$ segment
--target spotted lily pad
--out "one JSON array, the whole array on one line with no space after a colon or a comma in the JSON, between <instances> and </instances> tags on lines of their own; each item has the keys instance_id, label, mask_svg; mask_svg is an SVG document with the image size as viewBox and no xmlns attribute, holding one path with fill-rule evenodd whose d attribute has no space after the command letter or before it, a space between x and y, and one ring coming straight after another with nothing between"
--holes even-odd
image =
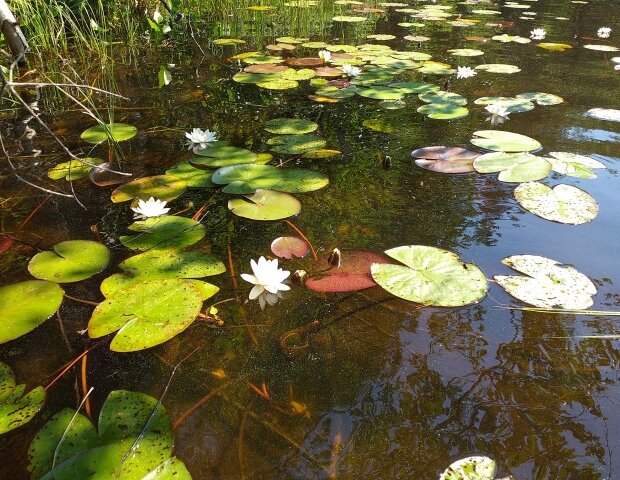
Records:
<instances>
[{"instance_id":1,"label":"spotted lily pad","mask_svg":"<svg viewBox=\"0 0 620 480\"><path fill-rule=\"evenodd\" d=\"M135 179L116 188L111 195L111 200L115 203L128 201L138 197L145 199L152 197L167 201L173 200L183 194L187 187L187 183L182 178L169 175L158 175Z\"/></svg>"},{"instance_id":2,"label":"spotted lily pad","mask_svg":"<svg viewBox=\"0 0 620 480\"><path fill-rule=\"evenodd\" d=\"M294 257L301 258L305 257L310 252L310 246L306 241L298 237L287 236L283 237L279 237L273 240L271 244L271 250L276 256L290 260Z\"/></svg>"},{"instance_id":3,"label":"spotted lily pad","mask_svg":"<svg viewBox=\"0 0 620 480\"><path fill-rule=\"evenodd\" d=\"M484 456L472 456L460 459L452 463L441 475L439 480L494 480L496 471L496 462L491 458Z\"/></svg>"},{"instance_id":4,"label":"spotted lily pad","mask_svg":"<svg viewBox=\"0 0 620 480\"><path fill-rule=\"evenodd\" d=\"M269 190L257 190L253 195L249 195L244 198L236 198L229 201L228 206L229 210L236 215L246 218L265 221L283 219L295 215L301 211L301 203L293 196L287 193Z\"/></svg>"},{"instance_id":5,"label":"spotted lily pad","mask_svg":"<svg viewBox=\"0 0 620 480\"><path fill-rule=\"evenodd\" d=\"M199 252L181 252L175 249L151 250L131 257L120 263L119 267L128 274L135 276L157 278L200 278L219 274L225 272L225 267L221 260L213 255Z\"/></svg>"},{"instance_id":6,"label":"spotted lily pad","mask_svg":"<svg viewBox=\"0 0 620 480\"><path fill-rule=\"evenodd\" d=\"M411 154L415 159L416 165L422 168L436 172L453 174L474 172L473 162L481 153L476 152L460 147L432 146L414 150Z\"/></svg>"},{"instance_id":7,"label":"spotted lily pad","mask_svg":"<svg viewBox=\"0 0 620 480\"><path fill-rule=\"evenodd\" d=\"M198 242L205 236L205 227L199 223L189 218L177 216L163 216L135 222L127 228L134 232L139 232L135 236L120 236L121 243L130 249L142 251L153 249L180 248L188 246Z\"/></svg>"},{"instance_id":8,"label":"spotted lily pad","mask_svg":"<svg viewBox=\"0 0 620 480\"><path fill-rule=\"evenodd\" d=\"M110 252L106 246L95 241L79 240L71 240L58 243L53 247L53 251L45 251L37 254L29 261L28 270L35 278L60 283L69 283L84 280L102 271L110 261Z\"/></svg>"},{"instance_id":9,"label":"spotted lily pad","mask_svg":"<svg viewBox=\"0 0 620 480\"><path fill-rule=\"evenodd\" d=\"M479 156L473 163L474 169L480 173L499 173L498 180L506 182L526 182L543 179L551 172L551 164L546 159L524 152L511 153L499 152L494 152Z\"/></svg>"},{"instance_id":10,"label":"spotted lily pad","mask_svg":"<svg viewBox=\"0 0 620 480\"><path fill-rule=\"evenodd\" d=\"M137 128L131 125L122 123L113 123L109 124L99 125L87 129L81 134L81 138L85 141L92 144L98 144L108 140L109 139L112 141L117 142L129 140L135 136L137 132Z\"/></svg>"},{"instance_id":11,"label":"spotted lily pad","mask_svg":"<svg viewBox=\"0 0 620 480\"><path fill-rule=\"evenodd\" d=\"M371 265L376 264L387 264L388 260L382 255L373 252L354 250L344 250L341 254L340 267L335 267L329 264L328 255L321 256L316 266L316 270L321 273L314 275L306 281L306 286L310 289L315 291L328 293L356 291L377 286L370 273Z\"/></svg>"},{"instance_id":12,"label":"spotted lily pad","mask_svg":"<svg viewBox=\"0 0 620 480\"><path fill-rule=\"evenodd\" d=\"M26 384L16 385L15 377L10 367L4 363L0 362L0 434L4 434L29 422L42 408L45 400L46 394L45 389L39 386L24 395Z\"/></svg>"},{"instance_id":13,"label":"spotted lily pad","mask_svg":"<svg viewBox=\"0 0 620 480\"><path fill-rule=\"evenodd\" d=\"M510 132L494 130L483 130L474 132L475 137L470 140L472 144L488 150L504 152L521 152L534 151L541 148L541 144L534 139L523 135Z\"/></svg>"},{"instance_id":14,"label":"spotted lily pad","mask_svg":"<svg viewBox=\"0 0 620 480\"><path fill-rule=\"evenodd\" d=\"M260 82L255 85L270 90L286 90L296 88L300 85L296 80L290 80L283 78L277 78L279 79Z\"/></svg>"},{"instance_id":15,"label":"spotted lily pad","mask_svg":"<svg viewBox=\"0 0 620 480\"><path fill-rule=\"evenodd\" d=\"M257 161L257 154L246 149L232 146L225 146L206 149L198 152L200 156L190 159L190 163L201 168L208 167L208 168L229 166L233 165L253 163Z\"/></svg>"},{"instance_id":16,"label":"spotted lily pad","mask_svg":"<svg viewBox=\"0 0 620 480\"><path fill-rule=\"evenodd\" d=\"M596 175L592 169L602 169L606 168L606 165L588 156L565 152L550 152L549 154L552 158L546 159L551 163L553 171L565 175L580 178L596 178Z\"/></svg>"},{"instance_id":17,"label":"spotted lily pad","mask_svg":"<svg viewBox=\"0 0 620 480\"><path fill-rule=\"evenodd\" d=\"M195 319L200 312L203 302L203 295L191 282L181 279L169 278L140 282L118 291L99 304L94 310L88 325L88 333L91 338L98 338L118 331L110 346L111 351L126 352L142 350L163 343L185 330Z\"/></svg>"},{"instance_id":18,"label":"spotted lily pad","mask_svg":"<svg viewBox=\"0 0 620 480\"><path fill-rule=\"evenodd\" d=\"M98 424L98 432L86 416L67 408L54 415L35 436L28 450L29 468L33 479L92 479L94 471L99 478L117 478L149 480L191 480L191 476L181 461L171 457L173 444L172 426L165 409L157 399L142 393L118 390L111 392L101 408Z\"/></svg>"},{"instance_id":19,"label":"spotted lily pad","mask_svg":"<svg viewBox=\"0 0 620 480\"><path fill-rule=\"evenodd\" d=\"M278 118L267 121L264 129L271 133L282 135L283 134L301 134L310 133L314 131L318 128L318 124L309 120L293 118Z\"/></svg>"},{"instance_id":20,"label":"spotted lily pad","mask_svg":"<svg viewBox=\"0 0 620 480\"><path fill-rule=\"evenodd\" d=\"M462 263L457 254L438 248L419 245L392 248L384 253L405 265L385 264L373 264L371 268L372 277L380 286L390 293L400 298L425 305L444 306L460 306L478 302L484 297L487 291L487 283L485 275L476 265Z\"/></svg>"},{"instance_id":21,"label":"spotted lily pad","mask_svg":"<svg viewBox=\"0 0 620 480\"><path fill-rule=\"evenodd\" d=\"M597 293L597 289L588 277L582 274L572 267L544 257L531 255L515 255L504 259L502 263L528 276L515 276L497 275L493 278L511 295L529 304L543 308L582 309L586 309L593 305L592 296Z\"/></svg>"},{"instance_id":22,"label":"spotted lily pad","mask_svg":"<svg viewBox=\"0 0 620 480\"><path fill-rule=\"evenodd\" d=\"M584 190L565 184L556 185L553 189L539 182L530 182L521 184L515 189L514 194L519 204L524 208L534 214L548 220L574 225L586 223L592 220L598 215L599 207L596 201Z\"/></svg>"},{"instance_id":23,"label":"spotted lily pad","mask_svg":"<svg viewBox=\"0 0 620 480\"><path fill-rule=\"evenodd\" d=\"M212 181L216 184L227 186L222 190L226 193L239 194L252 194L258 189L267 189L272 187L282 181L284 177L282 169L269 165L244 164L240 165L235 165L221 168L215 171L212 177Z\"/></svg>"},{"instance_id":24,"label":"spotted lily pad","mask_svg":"<svg viewBox=\"0 0 620 480\"><path fill-rule=\"evenodd\" d=\"M64 293L58 284L46 281L36 280L31 280L1 287L0 288L0 316L3 320L2 329L0 329L0 343L5 343L20 337L31 331L50 317L57 311L62 302Z\"/></svg>"}]
</instances>

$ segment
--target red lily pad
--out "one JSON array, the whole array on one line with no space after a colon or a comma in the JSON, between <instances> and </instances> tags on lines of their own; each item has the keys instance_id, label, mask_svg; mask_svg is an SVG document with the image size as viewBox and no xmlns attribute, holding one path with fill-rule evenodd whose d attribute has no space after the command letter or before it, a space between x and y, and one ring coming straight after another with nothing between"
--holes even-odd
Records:
<instances>
[{"instance_id":1,"label":"red lily pad","mask_svg":"<svg viewBox=\"0 0 620 480\"><path fill-rule=\"evenodd\" d=\"M317 270L322 273L306 280L306 286L314 291L329 293L357 291L373 287L377 285L370 273L370 266L375 263L386 264L390 262L387 258L380 254L368 251L350 250L352 251L342 251L341 256L341 265L339 268L333 267L329 264L327 255L320 258L317 266Z\"/></svg>"},{"instance_id":2,"label":"red lily pad","mask_svg":"<svg viewBox=\"0 0 620 480\"><path fill-rule=\"evenodd\" d=\"M271 245L271 250L276 256L290 260L294 257L302 258L307 255L310 250L309 244L304 240L298 237L287 236L276 238Z\"/></svg>"},{"instance_id":3,"label":"red lily pad","mask_svg":"<svg viewBox=\"0 0 620 480\"><path fill-rule=\"evenodd\" d=\"M460 147L432 146L418 149L413 151L411 155L416 158L415 162L419 167L436 172L453 174L458 173L467 173L474 172L473 162L481 153Z\"/></svg>"}]
</instances>

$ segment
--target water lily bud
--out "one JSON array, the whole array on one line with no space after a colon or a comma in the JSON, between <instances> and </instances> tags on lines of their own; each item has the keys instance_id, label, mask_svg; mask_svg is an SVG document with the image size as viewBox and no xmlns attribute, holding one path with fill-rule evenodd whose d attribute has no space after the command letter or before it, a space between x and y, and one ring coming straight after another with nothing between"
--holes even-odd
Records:
<instances>
[{"instance_id":1,"label":"water lily bud","mask_svg":"<svg viewBox=\"0 0 620 480\"><path fill-rule=\"evenodd\" d=\"M339 249L338 248L334 248L330 254L328 258L328 263L332 266L338 268L340 268L341 264L341 253Z\"/></svg>"},{"instance_id":2,"label":"water lily bud","mask_svg":"<svg viewBox=\"0 0 620 480\"><path fill-rule=\"evenodd\" d=\"M294 283L298 284L299 285L304 285L306 281L307 276L307 272L304 270L299 269L295 271L292 277Z\"/></svg>"},{"instance_id":3,"label":"water lily bud","mask_svg":"<svg viewBox=\"0 0 620 480\"><path fill-rule=\"evenodd\" d=\"M381 165L382 163L382 167L386 170L390 169L392 165L392 161L391 157L386 155L382 160Z\"/></svg>"}]
</instances>

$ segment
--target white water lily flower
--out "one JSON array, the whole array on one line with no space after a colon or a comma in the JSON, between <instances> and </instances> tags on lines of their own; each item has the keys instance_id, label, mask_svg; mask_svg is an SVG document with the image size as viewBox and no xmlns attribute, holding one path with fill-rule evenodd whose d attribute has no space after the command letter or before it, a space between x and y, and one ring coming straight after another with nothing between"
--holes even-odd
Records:
<instances>
[{"instance_id":1,"label":"white water lily flower","mask_svg":"<svg viewBox=\"0 0 620 480\"><path fill-rule=\"evenodd\" d=\"M327 50L320 50L318 53L318 57L325 63L327 63L331 58L331 52Z\"/></svg>"},{"instance_id":2,"label":"white water lily flower","mask_svg":"<svg viewBox=\"0 0 620 480\"><path fill-rule=\"evenodd\" d=\"M352 77L359 76L361 73L361 69L357 67L351 65L347 63L344 63L341 67L342 70L347 76Z\"/></svg>"},{"instance_id":3,"label":"white water lily flower","mask_svg":"<svg viewBox=\"0 0 620 480\"><path fill-rule=\"evenodd\" d=\"M486 110L491 114L486 119L486 121L490 121L491 125L496 125L501 124L510 119L508 117L511 112L508 111L507 108L497 104L492 104L487 106L486 105Z\"/></svg>"},{"instance_id":4,"label":"white water lily flower","mask_svg":"<svg viewBox=\"0 0 620 480\"><path fill-rule=\"evenodd\" d=\"M609 38L611 32L611 28L607 27L602 27L598 29L597 33L598 37L603 38Z\"/></svg>"},{"instance_id":5,"label":"white water lily flower","mask_svg":"<svg viewBox=\"0 0 620 480\"><path fill-rule=\"evenodd\" d=\"M545 38L546 34L546 30L542 28L534 28L530 33L530 37L535 40L542 40Z\"/></svg>"},{"instance_id":6,"label":"white water lily flower","mask_svg":"<svg viewBox=\"0 0 620 480\"><path fill-rule=\"evenodd\" d=\"M217 141L218 138L216 133L209 130L202 130L198 128L194 128L191 132L185 134L186 138L189 140L188 145L189 145L188 150L194 150L195 153L198 150L207 148L210 143Z\"/></svg>"},{"instance_id":7,"label":"white water lily flower","mask_svg":"<svg viewBox=\"0 0 620 480\"><path fill-rule=\"evenodd\" d=\"M150 197L147 201L142 200L138 200L138 207L132 207L132 209L135 213L134 218L139 219L143 219L161 216L165 215L169 212L170 208L165 208L167 202L162 200L155 199L154 197Z\"/></svg>"},{"instance_id":8,"label":"white water lily flower","mask_svg":"<svg viewBox=\"0 0 620 480\"><path fill-rule=\"evenodd\" d=\"M458 68L457 66L457 79L469 78L474 76L478 74L477 73L473 68L469 67L463 67L459 66Z\"/></svg>"},{"instance_id":9,"label":"white water lily flower","mask_svg":"<svg viewBox=\"0 0 620 480\"><path fill-rule=\"evenodd\" d=\"M257 262L252 259L250 263L254 274L241 274L241 277L254 285L249 295L250 300L258 299L261 309L265 308L266 304L275 305L281 297L281 291L287 291L291 288L282 282L290 275L289 271L278 268L278 259L268 260L262 255Z\"/></svg>"}]
</instances>

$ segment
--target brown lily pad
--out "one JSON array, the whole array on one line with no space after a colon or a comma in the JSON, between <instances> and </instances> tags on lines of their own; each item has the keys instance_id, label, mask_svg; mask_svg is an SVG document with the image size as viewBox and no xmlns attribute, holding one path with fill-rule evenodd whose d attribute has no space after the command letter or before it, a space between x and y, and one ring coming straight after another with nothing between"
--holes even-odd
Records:
<instances>
[{"instance_id":1,"label":"brown lily pad","mask_svg":"<svg viewBox=\"0 0 620 480\"><path fill-rule=\"evenodd\" d=\"M342 76L343 72L339 69L338 68L323 66L325 67L320 67L314 70L317 77L338 77Z\"/></svg>"},{"instance_id":2,"label":"brown lily pad","mask_svg":"<svg viewBox=\"0 0 620 480\"><path fill-rule=\"evenodd\" d=\"M432 146L418 149L412 152L412 156L416 158L415 162L417 166L434 172L453 174L474 172L473 162L481 153L460 147Z\"/></svg>"},{"instance_id":3,"label":"brown lily pad","mask_svg":"<svg viewBox=\"0 0 620 480\"><path fill-rule=\"evenodd\" d=\"M109 170L115 170L115 166L111 163L103 163L91 169L89 175L91 182L98 186L103 187L122 184L132 180L132 175L120 175Z\"/></svg>"},{"instance_id":4,"label":"brown lily pad","mask_svg":"<svg viewBox=\"0 0 620 480\"><path fill-rule=\"evenodd\" d=\"M331 59L334 60L349 60L355 58L353 55L345 53L332 53L331 55Z\"/></svg>"},{"instance_id":5,"label":"brown lily pad","mask_svg":"<svg viewBox=\"0 0 620 480\"><path fill-rule=\"evenodd\" d=\"M387 258L374 252L366 251L351 250L341 252L341 265L339 268L333 267L329 264L327 255L320 258L317 264L317 270L322 273L306 280L306 286L312 290L319 292L348 292L360 290L373 287L377 285L370 273L370 265L377 263L385 264L390 262Z\"/></svg>"},{"instance_id":6,"label":"brown lily pad","mask_svg":"<svg viewBox=\"0 0 620 480\"><path fill-rule=\"evenodd\" d=\"M406 40L416 42L424 42L429 41L432 39L430 37L422 36L416 36L408 35L404 37L402 37Z\"/></svg>"},{"instance_id":7,"label":"brown lily pad","mask_svg":"<svg viewBox=\"0 0 620 480\"><path fill-rule=\"evenodd\" d=\"M271 250L276 256L290 260L294 257L303 258L310 252L310 246L306 241L298 237L287 236L285 237L279 237L274 240L271 245Z\"/></svg>"},{"instance_id":8,"label":"brown lily pad","mask_svg":"<svg viewBox=\"0 0 620 480\"><path fill-rule=\"evenodd\" d=\"M308 57L302 57L300 58L291 58L286 60L286 63L291 66L306 67L315 67L322 66L323 62L320 58Z\"/></svg>"},{"instance_id":9,"label":"brown lily pad","mask_svg":"<svg viewBox=\"0 0 620 480\"><path fill-rule=\"evenodd\" d=\"M280 65L270 64L257 64L253 65L250 65L243 70L248 73L266 74L267 73L280 73L288 70L288 67Z\"/></svg>"}]
</instances>

